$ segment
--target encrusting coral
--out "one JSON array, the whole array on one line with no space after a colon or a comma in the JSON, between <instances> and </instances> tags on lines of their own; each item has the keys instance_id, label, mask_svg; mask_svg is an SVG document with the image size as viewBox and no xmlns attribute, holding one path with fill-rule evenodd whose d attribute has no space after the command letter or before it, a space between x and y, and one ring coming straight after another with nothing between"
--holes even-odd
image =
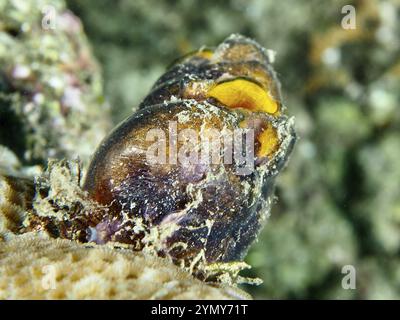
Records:
<instances>
[{"instance_id":1,"label":"encrusting coral","mask_svg":"<svg viewBox=\"0 0 400 320\"><path fill-rule=\"evenodd\" d=\"M13 234L17 234L22 230L23 222L27 216L27 211L31 208L34 192L33 182L27 178L2 175L0 171L0 238L12 237Z\"/></svg>"},{"instance_id":2,"label":"encrusting coral","mask_svg":"<svg viewBox=\"0 0 400 320\"><path fill-rule=\"evenodd\" d=\"M109 246L99 246L89 247L67 240L57 240L44 238L34 234L27 234L15 238L7 242L0 242L0 299L250 299L247 294L236 288L224 286L215 287L193 278L190 274L171 264L167 260L141 252L132 252L125 249L116 249Z\"/></svg>"}]
</instances>

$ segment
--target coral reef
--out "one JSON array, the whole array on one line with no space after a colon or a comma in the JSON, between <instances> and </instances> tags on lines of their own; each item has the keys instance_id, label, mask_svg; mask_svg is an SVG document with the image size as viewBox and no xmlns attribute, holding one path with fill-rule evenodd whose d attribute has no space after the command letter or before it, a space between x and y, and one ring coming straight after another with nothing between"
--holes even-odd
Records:
<instances>
[{"instance_id":1,"label":"coral reef","mask_svg":"<svg viewBox=\"0 0 400 320\"><path fill-rule=\"evenodd\" d=\"M34 186L33 181L27 178L12 176L8 176L0 174L0 239L4 239L9 238L16 234L18 234L22 231L24 222L27 216L28 210L32 209L32 203L34 196Z\"/></svg>"},{"instance_id":2,"label":"coral reef","mask_svg":"<svg viewBox=\"0 0 400 320\"><path fill-rule=\"evenodd\" d=\"M130 115L150 89L157 77L164 72L166 62L205 44L219 43L230 33L241 33L276 51L275 65L282 83L284 98L296 120L296 129L300 137L291 159L291 165L281 174L276 191L279 201L273 207L269 224L244 260L253 266L245 275L264 279L264 284L245 288L256 298L283 298L400 299L399 221L399 187L400 175L398 171L400 118L398 85L400 76L399 61L400 51L399 2L395 0L359 0L326 2L317 0L302 1L244 0L217 1L213 0L194 1L120 0L118 4L105 0L67 0L68 7L81 19L95 54L104 70L105 92L112 108L110 114L115 124ZM35 20L34 25L40 26L40 4L53 4L54 8L64 7L61 1L4 1L0 2L1 57L16 58L11 52L25 30L22 22ZM16 175L20 172L29 176L40 174L41 167L27 167L24 159L25 143L6 135L0 135L0 140L7 136L6 148L0 146L0 170ZM342 7L350 4L356 8L357 30L346 30L341 27ZM342 266L352 264L357 271L357 288L353 290L342 289ZM20 124L13 113L7 112L7 131L18 137ZM0 81L0 130L5 129L2 114L5 89L9 90L3 76ZM76 139L89 156L99 141ZM15 224L3 216L2 225L15 230ZM45 193L40 204L52 208L51 200ZM91 106L93 90L81 95ZM47 156L42 141L38 158ZM18 27L5 30L3 21L12 26L15 20ZM93 103L94 109L100 108L103 119L102 101ZM31 12L5 8L30 7ZM22 55L39 50L31 45ZM53 32L35 29L49 38ZM54 95L43 98L54 103ZM37 127L41 134L38 141L47 136ZM60 49L69 42L55 44ZM55 206L62 212L62 201ZM49 70L44 62L40 69ZM7 232L6 239L10 239L13 233ZM24 67L18 74L24 74ZM83 120L85 124L94 122Z\"/></svg>"},{"instance_id":3,"label":"coral reef","mask_svg":"<svg viewBox=\"0 0 400 320\"><path fill-rule=\"evenodd\" d=\"M83 161L87 161L93 149L109 129L109 121L106 116L107 108L102 96L102 81L99 68L92 54L79 19L66 8L63 1L25 1L1 0L0 6L0 143L15 153L24 165L38 164L45 165L49 157L67 157L71 159L80 157Z\"/></svg>"},{"instance_id":4,"label":"coral reef","mask_svg":"<svg viewBox=\"0 0 400 320\"><path fill-rule=\"evenodd\" d=\"M170 264L167 260L140 252L133 253L129 250L120 249L109 246L96 246L92 247L80 245L72 241L47 239L37 235L27 234L5 242L0 242L0 299L246 299L250 298L246 293L236 288L223 286L212 286L195 279L190 275L179 268Z\"/></svg>"}]
</instances>

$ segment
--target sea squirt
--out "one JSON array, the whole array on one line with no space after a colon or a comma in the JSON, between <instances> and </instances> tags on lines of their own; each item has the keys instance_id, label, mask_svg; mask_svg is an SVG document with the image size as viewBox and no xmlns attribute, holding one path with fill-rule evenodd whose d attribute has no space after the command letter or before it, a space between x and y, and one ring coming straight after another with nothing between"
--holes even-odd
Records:
<instances>
[{"instance_id":1,"label":"sea squirt","mask_svg":"<svg viewBox=\"0 0 400 320\"><path fill-rule=\"evenodd\" d=\"M198 261L209 263L237 261L243 259L250 245L254 241L270 211L273 200L275 178L284 166L293 147L296 138L292 119L286 116L280 93L280 85L272 68L268 52L254 41L239 35L232 35L214 49L203 48L177 61L156 83L140 105L139 110L119 125L102 143L93 157L84 185L90 196L99 203L109 206L110 210L101 222L91 228L90 240L100 243L111 241L126 243L140 243L145 235L138 230L157 231L157 253L171 257L175 262L187 267ZM134 222L139 220L141 224L139 229Z\"/></svg>"}]
</instances>

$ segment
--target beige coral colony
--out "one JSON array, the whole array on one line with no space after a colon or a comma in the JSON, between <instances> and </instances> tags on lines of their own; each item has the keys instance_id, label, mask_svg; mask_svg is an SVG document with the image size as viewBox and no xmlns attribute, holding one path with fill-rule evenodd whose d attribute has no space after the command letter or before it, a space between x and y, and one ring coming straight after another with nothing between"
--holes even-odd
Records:
<instances>
[{"instance_id":1,"label":"beige coral colony","mask_svg":"<svg viewBox=\"0 0 400 320\"><path fill-rule=\"evenodd\" d=\"M203 48L180 59L158 79L135 113L129 117L108 134L93 153L89 165L73 160L49 160L45 171L34 174L1 164L0 171L0 299L250 299L249 295L237 287L241 283L257 284L262 280L243 277L239 273L249 266L244 261L247 252L263 226L273 204L275 179L286 164L296 139L293 118L287 116L280 94L280 85L271 64L271 54L254 41L239 35L232 35L215 48ZM13 159L11 151L2 147L0 151L2 161Z\"/></svg>"}]
</instances>

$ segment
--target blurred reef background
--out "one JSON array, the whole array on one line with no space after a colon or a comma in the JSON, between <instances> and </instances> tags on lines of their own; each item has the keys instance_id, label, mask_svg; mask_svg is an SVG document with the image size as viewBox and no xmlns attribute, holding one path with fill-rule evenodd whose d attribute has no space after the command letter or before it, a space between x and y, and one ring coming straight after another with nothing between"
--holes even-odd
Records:
<instances>
[{"instance_id":1,"label":"blurred reef background","mask_svg":"<svg viewBox=\"0 0 400 320\"><path fill-rule=\"evenodd\" d=\"M400 299L400 0L319 1L227 0L183 0L173 1L137 0L133 1L79 0L0 0L0 169L35 174L42 171L48 158L81 158L85 164L99 142L114 125L132 113L154 82L174 59L203 45L214 46L232 33L239 33L256 39L260 44L277 52L275 66L282 84L282 93L290 114L295 116L297 129L300 139L286 170L278 179L277 202L258 242L253 247L245 260L254 267L248 274L265 280L263 285L243 287L256 298L281 298ZM342 267L346 265L353 265L357 273L356 290L342 289ZM356 30L342 29L342 6L352 4L356 10ZM56 28L46 29L41 25L49 5L56 10Z\"/></svg>"}]
</instances>

